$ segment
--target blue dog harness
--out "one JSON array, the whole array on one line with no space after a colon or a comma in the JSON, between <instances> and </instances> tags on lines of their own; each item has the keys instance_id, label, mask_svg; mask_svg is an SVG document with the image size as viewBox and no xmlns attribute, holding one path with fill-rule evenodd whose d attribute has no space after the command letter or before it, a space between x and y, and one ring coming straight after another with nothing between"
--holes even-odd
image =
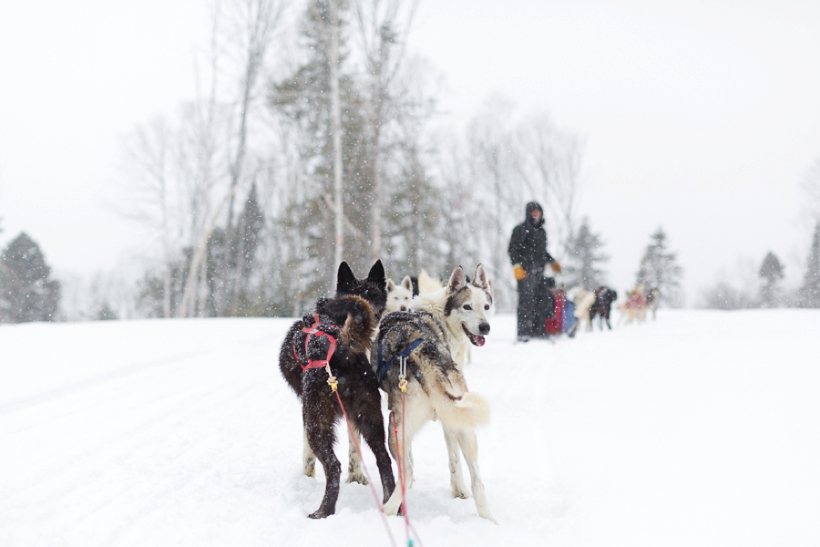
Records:
<instances>
[{"instance_id":1,"label":"blue dog harness","mask_svg":"<svg viewBox=\"0 0 820 547\"><path fill-rule=\"evenodd\" d=\"M378 367L377 374L379 381L382 381L390 367L397 359L401 362L404 362L414 350L424 342L424 338L420 337L408 344L400 353L393 356L392 358L385 362L384 360L383 349L384 343L383 338L379 342L377 356ZM418 316L416 318L419 328L423 328L423 324ZM389 333L394 327L388 330Z\"/></svg>"}]
</instances>

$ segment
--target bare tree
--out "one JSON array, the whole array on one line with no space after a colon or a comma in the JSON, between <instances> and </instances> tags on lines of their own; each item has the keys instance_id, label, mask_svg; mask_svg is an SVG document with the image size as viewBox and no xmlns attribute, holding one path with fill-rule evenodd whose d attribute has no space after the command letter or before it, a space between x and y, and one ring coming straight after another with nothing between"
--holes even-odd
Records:
<instances>
[{"instance_id":1,"label":"bare tree","mask_svg":"<svg viewBox=\"0 0 820 547\"><path fill-rule=\"evenodd\" d=\"M391 111L400 108L399 99L391 96L392 87L401 69L406 52L407 37L418 5L417 0L354 0L353 5L360 46L362 50L368 82L368 95L369 154L373 180L373 192L369 240L373 258L380 258L382 253L382 214L385 204L383 165L383 135L386 124L390 121Z\"/></svg>"},{"instance_id":2,"label":"bare tree","mask_svg":"<svg viewBox=\"0 0 820 547\"><path fill-rule=\"evenodd\" d=\"M245 167L248 132L248 117L265 54L282 13L283 4L274 0L235 0L228 13L223 15L221 4L217 1L213 8L210 53L209 92L203 93L200 84L198 98L190 110L188 161L196 167L188 170L191 192L191 232L192 252L181 303L175 312L178 317L204 315L205 307L204 288L206 279L208 243L219 219L228 211L228 233L232 232L234 198L243 180L242 174ZM241 59L239 100L233 103L239 105L238 113L218 100L222 58L226 50L234 52L234 59ZM230 26L228 44L224 45L221 24ZM239 127L235 136L231 134L230 127ZM236 143L235 147L229 146L234 137Z\"/></svg>"},{"instance_id":3,"label":"bare tree","mask_svg":"<svg viewBox=\"0 0 820 547\"><path fill-rule=\"evenodd\" d=\"M240 185L247 170L247 161L249 130L249 117L259 98L259 81L264 69L266 57L276 31L279 26L286 4L285 0L232 0L227 23L228 28L227 47L229 54L233 61L240 69L238 78L239 86L235 117L238 118L234 149L230 159L230 195L226 228L226 245L230 246L234 240L237 230L234 224L235 198ZM235 312L238 304L239 278L235 271L229 279L230 286L226 289L230 303L228 307ZM242 270L242 239L239 240L240 248L232 250L238 263L237 271Z\"/></svg>"},{"instance_id":4,"label":"bare tree","mask_svg":"<svg viewBox=\"0 0 820 547\"><path fill-rule=\"evenodd\" d=\"M138 127L124 142L131 181L129 207L128 211L121 210L121 214L145 224L159 239L162 251L163 317L171 317L171 287L172 265L179 242L174 233L172 211L180 190L174 175L174 162L172 144L175 134L165 118L157 118L147 125Z\"/></svg>"},{"instance_id":5,"label":"bare tree","mask_svg":"<svg viewBox=\"0 0 820 547\"><path fill-rule=\"evenodd\" d=\"M240 69L238 98L237 102L238 112L238 125L235 149L232 154L230 168L230 181L232 190L238 186L244 171L247 151L248 129L248 119L252 109L252 105L258 98L258 87L259 77L264 68L266 55L283 13L286 3L276 0L231 0L233 8L228 17L230 49L235 51L233 56ZM229 209L227 227L229 232L233 226L234 200L232 197Z\"/></svg>"},{"instance_id":6,"label":"bare tree","mask_svg":"<svg viewBox=\"0 0 820 547\"><path fill-rule=\"evenodd\" d=\"M343 164L341 107L340 82L340 39L341 25L339 9L339 0L327 0L323 3L312 0L309 6L310 15L314 22L318 24L318 31L321 36L321 41L325 47L325 56L328 68L328 80L330 99L330 128L333 151L333 197L332 208L334 212L334 264L339 264L342 260L344 252Z\"/></svg>"},{"instance_id":7,"label":"bare tree","mask_svg":"<svg viewBox=\"0 0 820 547\"><path fill-rule=\"evenodd\" d=\"M480 205L481 216L473 219L474 225L471 229L480 231L484 257L481 261L494 281L494 285L500 305L507 306L512 302L515 289L509 270L509 263L506 252L512 227L523 218L523 205L534 197L525 198L513 189L522 187L517 165L521 162L520 151L515 144L514 105L502 97L492 97L468 125L468 159L471 179L474 186L475 201Z\"/></svg>"},{"instance_id":8,"label":"bare tree","mask_svg":"<svg viewBox=\"0 0 820 547\"><path fill-rule=\"evenodd\" d=\"M545 115L537 114L520 119L514 104L502 97L496 95L486 102L468 125L466 155L462 160L467 166L461 169L450 167L446 170L453 174L465 170L469 175L468 192L476 209L469 231L476 240L479 258L493 278L500 307L511 310L515 286L509 267L507 248L512 228L524 219L524 205L531 200L538 200L545 209L551 254L560 258L566 255L566 246L571 241L577 219L582 151L582 145L577 137L560 129Z\"/></svg>"},{"instance_id":9,"label":"bare tree","mask_svg":"<svg viewBox=\"0 0 820 547\"><path fill-rule=\"evenodd\" d=\"M340 29L338 7L338 0L329 0L329 7L330 11L327 31L329 35L327 56L330 69L331 110L331 124L334 160L333 167L334 181L335 221L335 245L334 264L338 265L342 262L344 245L343 228L343 219L344 213L343 209L342 150L342 133L340 99L339 78L339 37Z\"/></svg>"},{"instance_id":10,"label":"bare tree","mask_svg":"<svg viewBox=\"0 0 820 547\"><path fill-rule=\"evenodd\" d=\"M565 254L568 245L575 235L578 223L577 212L580 184L580 172L583 146L580 138L558 128L547 115L540 114L528 117L519 127L517 137L517 147L524 152L524 161L518 162L521 181L530 193L538 198L546 209L545 213L546 221L555 243L556 255L560 257Z\"/></svg>"}]
</instances>

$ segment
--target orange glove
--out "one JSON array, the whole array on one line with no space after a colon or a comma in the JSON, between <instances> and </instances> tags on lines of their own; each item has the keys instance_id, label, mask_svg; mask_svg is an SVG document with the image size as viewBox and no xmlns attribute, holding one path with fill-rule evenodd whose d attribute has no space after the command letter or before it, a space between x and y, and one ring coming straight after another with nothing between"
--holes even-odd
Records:
<instances>
[{"instance_id":1,"label":"orange glove","mask_svg":"<svg viewBox=\"0 0 820 547\"><path fill-rule=\"evenodd\" d=\"M562 269L562 267L558 261L554 261L551 265L552 269L554 273L561 273Z\"/></svg>"},{"instance_id":2,"label":"orange glove","mask_svg":"<svg viewBox=\"0 0 820 547\"><path fill-rule=\"evenodd\" d=\"M515 275L516 280L522 280L526 278L527 277L527 273L526 272L520 264L515 264L513 267L514 277Z\"/></svg>"}]
</instances>

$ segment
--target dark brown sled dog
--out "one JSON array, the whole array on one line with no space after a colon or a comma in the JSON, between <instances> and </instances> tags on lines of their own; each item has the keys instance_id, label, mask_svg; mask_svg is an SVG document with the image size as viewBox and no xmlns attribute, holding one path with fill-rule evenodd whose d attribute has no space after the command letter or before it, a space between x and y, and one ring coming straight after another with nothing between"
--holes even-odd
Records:
<instances>
[{"instance_id":1,"label":"dark brown sled dog","mask_svg":"<svg viewBox=\"0 0 820 547\"><path fill-rule=\"evenodd\" d=\"M378 326L378 317L383 313L386 302L385 274L381 262L377 261L366 279L358 280L345 262L340 265L337 278L337 293L333 299L319 298L313 315L307 315L293 325L286 336L280 352L280 369L285 379L301 400L306 442L312 454L305 453L308 460L315 454L323 466L327 480L324 496L318 509L309 518L324 518L334 513L340 487L341 465L334 452L335 425L343 415L336 396L328 384L327 363L338 382L338 393L352 423L375 455L383 489L383 502L389 498L395 486L390 457L387 452L385 432L378 382L369 360L369 351Z\"/></svg>"}]
</instances>

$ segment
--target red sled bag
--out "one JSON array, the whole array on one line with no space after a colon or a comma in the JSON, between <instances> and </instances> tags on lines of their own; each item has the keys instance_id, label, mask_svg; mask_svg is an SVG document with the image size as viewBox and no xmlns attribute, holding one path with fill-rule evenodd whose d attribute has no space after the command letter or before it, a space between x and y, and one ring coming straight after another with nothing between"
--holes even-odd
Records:
<instances>
[{"instance_id":1,"label":"red sled bag","mask_svg":"<svg viewBox=\"0 0 820 547\"><path fill-rule=\"evenodd\" d=\"M550 335L556 335L564 333L564 317L566 298L564 289L558 289L553 291L554 301L554 316L547 319L545 323L545 332Z\"/></svg>"}]
</instances>

